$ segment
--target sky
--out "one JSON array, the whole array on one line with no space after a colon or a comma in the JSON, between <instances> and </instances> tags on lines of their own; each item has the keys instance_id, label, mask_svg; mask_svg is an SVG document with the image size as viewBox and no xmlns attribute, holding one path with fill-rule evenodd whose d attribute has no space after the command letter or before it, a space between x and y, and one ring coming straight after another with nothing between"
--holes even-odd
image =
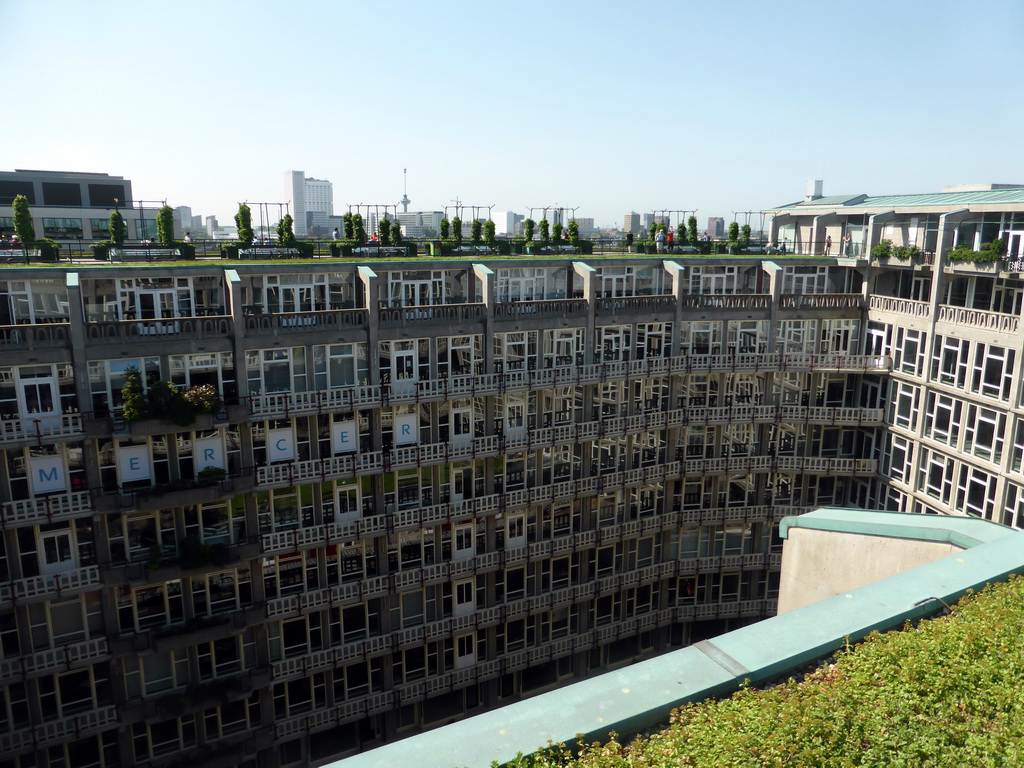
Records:
<instances>
[{"instance_id":1,"label":"sky","mask_svg":"<svg viewBox=\"0 0 1024 768\"><path fill-rule=\"evenodd\" d=\"M285 171L333 181L336 214L353 205L397 205L406 180L411 210L443 210L457 203L527 213L562 206L603 226L621 226L626 212L695 211L699 220L774 207L802 199L808 179L823 179L825 195L933 192L953 183L1024 183L1024 3L1019 0L739 1L634 0L630 2L343 0L175 0L169 3L109 0L0 0L7 88L0 144L0 168L102 172L129 178L137 200L162 200L229 223L239 203L286 202Z\"/></svg>"}]
</instances>

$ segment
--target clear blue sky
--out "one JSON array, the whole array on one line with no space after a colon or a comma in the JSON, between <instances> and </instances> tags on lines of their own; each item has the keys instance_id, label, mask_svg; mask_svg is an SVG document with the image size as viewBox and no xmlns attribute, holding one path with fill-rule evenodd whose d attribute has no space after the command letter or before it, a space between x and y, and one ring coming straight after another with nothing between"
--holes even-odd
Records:
<instances>
[{"instance_id":1,"label":"clear blue sky","mask_svg":"<svg viewBox=\"0 0 1024 768\"><path fill-rule=\"evenodd\" d=\"M239 203L285 200L283 173L292 168L334 182L336 210L348 203L398 203L405 167L413 210L441 209L453 201L525 212L528 207L567 206L603 225L619 224L628 210L698 209L698 218L783 204L803 197L806 179L823 178L825 194L933 192L950 183L1024 182L1024 4L1021 0L812 2L554 1L413 2L178 0L164 3L106 0L0 0L6 82L0 168L100 171L129 177L138 199L160 199L229 221Z\"/></svg>"}]
</instances>

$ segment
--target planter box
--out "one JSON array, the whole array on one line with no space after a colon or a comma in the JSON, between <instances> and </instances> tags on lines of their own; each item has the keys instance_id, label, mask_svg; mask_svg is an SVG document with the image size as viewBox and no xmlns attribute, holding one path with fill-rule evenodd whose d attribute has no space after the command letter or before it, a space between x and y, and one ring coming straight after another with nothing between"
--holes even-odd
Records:
<instances>
[{"instance_id":1,"label":"planter box","mask_svg":"<svg viewBox=\"0 0 1024 768\"><path fill-rule=\"evenodd\" d=\"M186 425L178 425L163 419L145 419L129 423L129 430L132 436L144 436L190 430L201 430L213 428L213 414L197 414L193 423Z\"/></svg>"}]
</instances>

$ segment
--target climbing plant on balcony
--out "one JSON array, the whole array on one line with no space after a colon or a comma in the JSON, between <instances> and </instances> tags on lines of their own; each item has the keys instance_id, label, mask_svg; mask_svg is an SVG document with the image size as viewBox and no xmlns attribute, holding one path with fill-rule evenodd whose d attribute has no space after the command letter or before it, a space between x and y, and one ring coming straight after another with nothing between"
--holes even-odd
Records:
<instances>
[{"instance_id":1,"label":"climbing plant on balcony","mask_svg":"<svg viewBox=\"0 0 1024 768\"><path fill-rule=\"evenodd\" d=\"M451 227L449 219L446 217L441 219L439 226L439 236L441 240L448 240L451 235Z\"/></svg>"},{"instance_id":2,"label":"climbing plant on balcony","mask_svg":"<svg viewBox=\"0 0 1024 768\"><path fill-rule=\"evenodd\" d=\"M892 255L893 245L891 240L884 239L871 249L871 256L875 259L886 259Z\"/></svg>"},{"instance_id":3,"label":"climbing plant on balcony","mask_svg":"<svg viewBox=\"0 0 1024 768\"><path fill-rule=\"evenodd\" d=\"M391 245L392 223L390 219L385 217L378 222L378 232L380 243L385 246Z\"/></svg>"},{"instance_id":4,"label":"climbing plant on balcony","mask_svg":"<svg viewBox=\"0 0 1024 768\"><path fill-rule=\"evenodd\" d=\"M988 243L982 244L981 249L977 251L972 250L969 246L961 245L947 252L947 259L951 262L965 262L988 263L1000 260L1006 254L1006 242L1000 238Z\"/></svg>"},{"instance_id":5,"label":"climbing plant on balcony","mask_svg":"<svg viewBox=\"0 0 1024 768\"><path fill-rule=\"evenodd\" d=\"M539 243L542 247L548 245L550 241L550 225L547 219L545 218L539 222Z\"/></svg>"},{"instance_id":6,"label":"climbing plant on balcony","mask_svg":"<svg viewBox=\"0 0 1024 768\"><path fill-rule=\"evenodd\" d=\"M460 217L456 216L452 219L451 226L452 231L450 236L456 245L460 245L463 239L462 228L462 222Z\"/></svg>"},{"instance_id":7,"label":"climbing plant on balcony","mask_svg":"<svg viewBox=\"0 0 1024 768\"><path fill-rule=\"evenodd\" d=\"M690 216L687 221L688 231L688 240L690 245L696 246L698 242L698 237L697 220L695 216Z\"/></svg>"},{"instance_id":8,"label":"climbing plant on balcony","mask_svg":"<svg viewBox=\"0 0 1024 768\"><path fill-rule=\"evenodd\" d=\"M198 385L184 390L176 387L170 381L160 380L152 383L146 392L143 388L141 376L137 368L131 367L124 372L124 384L121 391L123 417L128 423L148 419L161 419L180 426L193 424L197 415L217 413L223 405L222 397L212 385Z\"/></svg>"},{"instance_id":9,"label":"climbing plant on balcony","mask_svg":"<svg viewBox=\"0 0 1024 768\"><path fill-rule=\"evenodd\" d=\"M492 248L496 247L496 226L493 220L489 220L484 223L483 228L483 240L486 245Z\"/></svg>"},{"instance_id":10,"label":"climbing plant on balcony","mask_svg":"<svg viewBox=\"0 0 1024 768\"><path fill-rule=\"evenodd\" d=\"M482 239L483 222L478 219L474 219L471 223L471 244L477 245L481 243L483 238Z\"/></svg>"},{"instance_id":11,"label":"climbing plant on balcony","mask_svg":"<svg viewBox=\"0 0 1024 768\"><path fill-rule=\"evenodd\" d=\"M536 224L532 218L526 218L523 224L523 236L526 242L532 241Z\"/></svg>"}]
</instances>

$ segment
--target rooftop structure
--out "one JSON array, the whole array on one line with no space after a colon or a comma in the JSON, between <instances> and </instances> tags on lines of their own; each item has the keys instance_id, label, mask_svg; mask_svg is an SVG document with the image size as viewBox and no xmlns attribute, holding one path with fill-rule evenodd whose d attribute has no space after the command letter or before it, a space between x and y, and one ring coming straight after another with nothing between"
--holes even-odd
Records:
<instances>
[{"instance_id":1,"label":"rooftop structure","mask_svg":"<svg viewBox=\"0 0 1024 768\"><path fill-rule=\"evenodd\" d=\"M151 201L134 201L130 180L102 173L20 170L0 173L0 205L7 214L16 195L24 195L29 203L37 236L57 240L79 240L104 239L109 237L109 215L117 209L123 214L130 239L152 238L156 236L156 204ZM0 237L7 239L14 234L13 216L0 216ZM176 232L181 225L175 221Z\"/></svg>"}]
</instances>

